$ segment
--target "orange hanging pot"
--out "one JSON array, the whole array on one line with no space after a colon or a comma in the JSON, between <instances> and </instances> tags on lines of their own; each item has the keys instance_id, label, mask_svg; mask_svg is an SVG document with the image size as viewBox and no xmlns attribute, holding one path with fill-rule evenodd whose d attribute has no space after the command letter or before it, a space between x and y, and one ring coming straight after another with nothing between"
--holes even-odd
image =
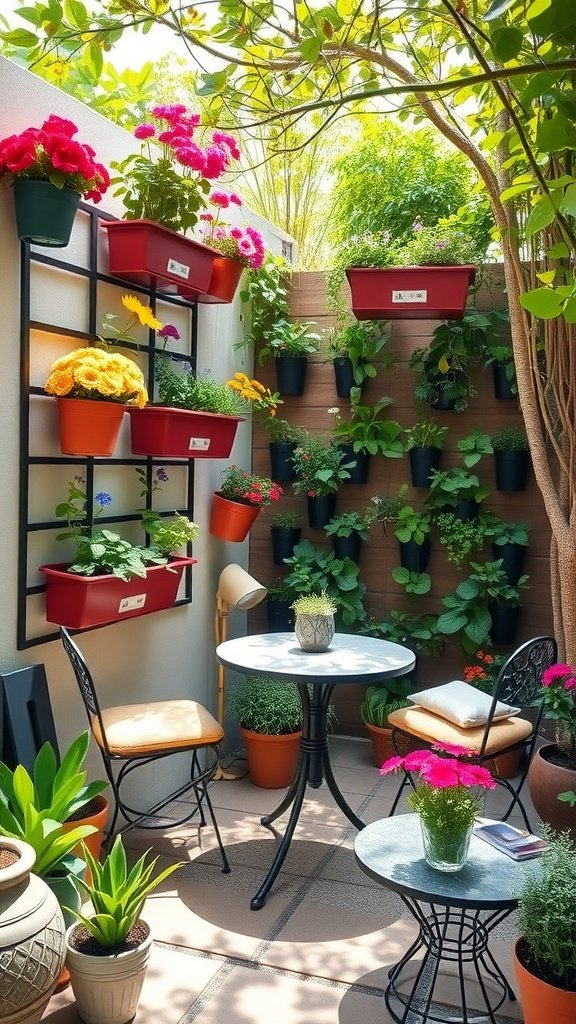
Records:
<instances>
[{"instance_id":1,"label":"orange hanging pot","mask_svg":"<svg viewBox=\"0 0 576 1024\"><path fill-rule=\"evenodd\" d=\"M64 454L84 456L110 457L113 453L121 426L126 406L120 403L76 398L58 397L57 402L61 450Z\"/></svg>"},{"instance_id":2,"label":"orange hanging pot","mask_svg":"<svg viewBox=\"0 0 576 1024\"><path fill-rule=\"evenodd\" d=\"M244 267L239 261L222 256L215 258L209 284L205 293L199 295L197 301L201 303L209 303L216 304L229 303L233 301Z\"/></svg>"},{"instance_id":3,"label":"orange hanging pot","mask_svg":"<svg viewBox=\"0 0 576 1024\"><path fill-rule=\"evenodd\" d=\"M224 540L239 542L244 540L260 511L260 507L229 500L214 491L209 530L212 535Z\"/></svg>"}]
</instances>

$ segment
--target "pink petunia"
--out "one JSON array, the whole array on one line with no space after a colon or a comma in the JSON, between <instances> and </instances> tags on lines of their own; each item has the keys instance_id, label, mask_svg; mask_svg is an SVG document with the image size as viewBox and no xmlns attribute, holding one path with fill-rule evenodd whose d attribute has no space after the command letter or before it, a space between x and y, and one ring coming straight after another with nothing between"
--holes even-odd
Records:
<instances>
[{"instance_id":1,"label":"pink petunia","mask_svg":"<svg viewBox=\"0 0 576 1024\"><path fill-rule=\"evenodd\" d=\"M572 676L565 680L563 685L565 690L569 691L573 690L576 686L576 677Z\"/></svg>"},{"instance_id":2,"label":"pink petunia","mask_svg":"<svg viewBox=\"0 0 576 1024\"><path fill-rule=\"evenodd\" d=\"M243 205L243 200L238 194L234 193L230 193L229 198L231 203L240 207Z\"/></svg>"},{"instance_id":3,"label":"pink petunia","mask_svg":"<svg viewBox=\"0 0 576 1024\"><path fill-rule=\"evenodd\" d=\"M9 171L16 173L26 169L35 163L37 154L36 145L32 139L26 138L27 139L18 140L4 147L0 159Z\"/></svg>"},{"instance_id":4,"label":"pink petunia","mask_svg":"<svg viewBox=\"0 0 576 1024\"><path fill-rule=\"evenodd\" d=\"M240 152L236 140L230 135L221 131L217 131L212 134L213 141L216 145L223 146L228 150L231 157L237 160L240 158Z\"/></svg>"},{"instance_id":5,"label":"pink petunia","mask_svg":"<svg viewBox=\"0 0 576 1024\"><path fill-rule=\"evenodd\" d=\"M48 118L42 125L42 130L49 134L54 133L71 138L78 132L77 126L71 121L52 114Z\"/></svg>"},{"instance_id":6,"label":"pink petunia","mask_svg":"<svg viewBox=\"0 0 576 1024\"><path fill-rule=\"evenodd\" d=\"M385 761L380 768L380 774L385 775L389 774L401 767L404 762L404 758L399 756L393 756Z\"/></svg>"},{"instance_id":7,"label":"pink petunia","mask_svg":"<svg viewBox=\"0 0 576 1024\"><path fill-rule=\"evenodd\" d=\"M542 676L542 685L547 687L566 676L573 676L573 670L570 665L562 663L558 663L545 670Z\"/></svg>"},{"instance_id":8,"label":"pink petunia","mask_svg":"<svg viewBox=\"0 0 576 1024\"><path fill-rule=\"evenodd\" d=\"M156 129L154 125L150 123L142 123L136 127L134 131L134 135L137 139L142 140L147 139L153 137L156 133Z\"/></svg>"},{"instance_id":9,"label":"pink petunia","mask_svg":"<svg viewBox=\"0 0 576 1024\"><path fill-rule=\"evenodd\" d=\"M205 152L204 176L208 179L214 179L220 177L227 168L228 161L226 153L221 149L215 146L208 146Z\"/></svg>"}]
</instances>

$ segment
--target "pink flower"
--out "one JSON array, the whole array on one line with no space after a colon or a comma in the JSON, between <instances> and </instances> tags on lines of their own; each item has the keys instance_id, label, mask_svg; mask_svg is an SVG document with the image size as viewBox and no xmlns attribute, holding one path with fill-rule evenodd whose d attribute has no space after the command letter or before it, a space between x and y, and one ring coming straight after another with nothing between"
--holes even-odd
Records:
<instances>
[{"instance_id":1,"label":"pink flower","mask_svg":"<svg viewBox=\"0 0 576 1024\"><path fill-rule=\"evenodd\" d=\"M230 203L239 206L239 207L243 205L243 200L239 195L235 193L231 193L229 196Z\"/></svg>"},{"instance_id":2,"label":"pink flower","mask_svg":"<svg viewBox=\"0 0 576 1024\"><path fill-rule=\"evenodd\" d=\"M576 686L576 677L572 676L563 682L564 688L567 692L573 690Z\"/></svg>"},{"instance_id":3,"label":"pink flower","mask_svg":"<svg viewBox=\"0 0 576 1024\"><path fill-rule=\"evenodd\" d=\"M175 326L171 324L166 324L162 329L158 331L158 336L165 338L171 338L175 340L179 340L181 336L179 332Z\"/></svg>"},{"instance_id":4,"label":"pink flower","mask_svg":"<svg viewBox=\"0 0 576 1024\"><path fill-rule=\"evenodd\" d=\"M228 193L218 190L213 190L209 197L209 201L215 205L220 207L223 209L227 209L230 204L230 198Z\"/></svg>"},{"instance_id":5,"label":"pink flower","mask_svg":"<svg viewBox=\"0 0 576 1024\"><path fill-rule=\"evenodd\" d=\"M224 146L228 150L231 157L237 160L240 158L240 152L236 140L230 135L220 131L214 132L212 137L215 144Z\"/></svg>"},{"instance_id":6,"label":"pink flower","mask_svg":"<svg viewBox=\"0 0 576 1024\"><path fill-rule=\"evenodd\" d=\"M488 769L478 765L465 764L460 766L459 773L461 785L468 787L479 786L486 789L495 789L496 783Z\"/></svg>"},{"instance_id":7,"label":"pink flower","mask_svg":"<svg viewBox=\"0 0 576 1024\"><path fill-rule=\"evenodd\" d=\"M182 165L200 173L204 175L205 163L204 154L199 146L192 142L188 142L186 146L182 146L175 150L175 154L176 158Z\"/></svg>"},{"instance_id":8,"label":"pink flower","mask_svg":"<svg viewBox=\"0 0 576 1024\"><path fill-rule=\"evenodd\" d=\"M1 154L0 158L8 170L13 173L17 173L28 168L35 163L37 155L36 145L33 139L29 138L23 138L19 140L14 137L15 141L10 145L5 145Z\"/></svg>"},{"instance_id":9,"label":"pink flower","mask_svg":"<svg viewBox=\"0 0 576 1024\"><path fill-rule=\"evenodd\" d=\"M134 135L137 139L142 140L155 136L156 132L156 129L154 125L150 123L143 123L138 125L134 131Z\"/></svg>"},{"instance_id":10,"label":"pink flower","mask_svg":"<svg viewBox=\"0 0 576 1024\"><path fill-rule=\"evenodd\" d=\"M317 495L317 493L313 490L308 490L307 492L307 496L310 497L316 497Z\"/></svg>"},{"instance_id":11,"label":"pink flower","mask_svg":"<svg viewBox=\"0 0 576 1024\"><path fill-rule=\"evenodd\" d=\"M420 771L420 777L432 787L442 789L458 785L460 780L457 762L452 759L436 757L427 760L423 765Z\"/></svg>"},{"instance_id":12,"label":"pink flower","mask_svg":"<svg viewBox=\"0 0 576 1024\"><path fill-rule=\"evenodd\" d=\"M77 126L71 121L52 114L48 118L42 125L42 130L49 134L53 132L71 138L78 132Z\"/></svg>"},{"instance_id":13,"label":"pink flower","mask_svg":"<svg viewBox=\"0 0 576 1024\"><path fill-rule=\"evenodd\" d=\"M227 167L228 159L225 151L214 146L210 146L206 148L205 157L205 163L203 172L204 176L208 179L218 178L223 174Z\"/></svg>"},{"instance_id":14,"label":"pink flower","mask_svg":"<svg viewBox=\"0 0 576 1024\"><path fill-rule=\"evenodd\" d=\"M212 222L215 220L214 215L208 212L204 212L199 215L199 220L202 221L208 222Z\"/></svg>"},{"instance_id":15,"label":"pink flower","mask_svg":"<svg viewBox=\"0 0 576 1024\"><path fill-rule=\"evenodd\" d=\"M156 117L168 120L172 120L179 117L180 114L185 114L187 109L185 105L181 104L172 104L170 105L159 105L152 108L152 114Z\"/></svg>"},{"instance_id":16,"label":"pink flower","mask_svg":"<svg viewBox=\"0 0 576 1024\"><path fill-rule=\"evenodd\" d=\"M447 743L437 743L433 745L433 749L442 751L456 757L465 756L470 756L474 754L474 751L469 748L455 744Z\"/></svg>"},{"instance_id":17,"label":"pink flower","mask_svg":"<svg viewBox=\"0 0 576 1024\"><path fill-rule=\"evenodd\" d=\"M380 769L380 774L384 776L391 773L396 770L403 765L404 758L397 756L393 756L383 763Z\"/></svg>"},{"instance_id":18,"label":"pink flower","mask_svg":"<svg viewBox=\"0 0 576 1024\"><path fill-rule=\"evenodd\" d=\"M542 685L547 687L566 676L573 676L573 669L569 664L558 663L545 670L542 677Z\"/></svg>"},{"instance_id":19,"label":"pink flower","mask_svg":"<svg viewBox=\"0 0 576 1024\"><path fill-rule=\"evenodd\" d=\"M240 240L243 236L243 230L239 227L235 226L230 229L230 237L236 240Z\"/></svg>"},{"instance_id":20,"label":"pink flower","mask_svg":"<svg viewBox=\"0 0 576 1024\"><path fill-rule=\"evenodd\" d=\"M422 750L418 750L410 753L403 758L403 765L407 771L420 771L422 767L427 761L436 756L430 751Z\"/></svg>"}]
</instances>

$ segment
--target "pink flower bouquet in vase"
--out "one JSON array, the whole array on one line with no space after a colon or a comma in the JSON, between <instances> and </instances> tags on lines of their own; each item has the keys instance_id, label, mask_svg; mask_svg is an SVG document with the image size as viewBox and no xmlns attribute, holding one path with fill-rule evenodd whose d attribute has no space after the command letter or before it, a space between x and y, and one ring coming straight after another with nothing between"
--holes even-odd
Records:
<instances>
[{"instance_id":1,"label":"pink flower bouquet in vase","mask_svg":"<svg viewBox=\"0 0 576 1024\"><path fill-rule=\"evenodd\" d=\"M464 759L470 752L465 748L447 744L427 750L416 750L403 757L396 756L387 760L379 770L383 776L401 769L418 778L407 799L410 806L420 817L425 857L428 864L438 870L451 872L460 870L466 861L475 818L482 812L482 791L495 788L496 783L487 769Z\"/></svg>"}]
</instances>

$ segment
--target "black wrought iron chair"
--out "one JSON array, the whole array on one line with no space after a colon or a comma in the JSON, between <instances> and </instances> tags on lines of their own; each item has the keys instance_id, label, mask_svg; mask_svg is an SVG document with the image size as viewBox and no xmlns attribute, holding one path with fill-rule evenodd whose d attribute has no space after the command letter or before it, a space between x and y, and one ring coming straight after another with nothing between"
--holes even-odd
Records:
<instances>
[{"instance_id":1,"label":"black wrought iron chair","mask_svg":"<svg viewBox=\"0 0 576 1024\"><path fill-rule=\"evenodd\" d=\"M185 699L170 700L111 707L101 709L92 677L82 653L65 628L60 627L61 639L72 666L86 710L92 734L99 748L114 797L115 806L106 841L108 849L115 835L134 827L157 829L167 829L183 824L198 814L200 828L206 824L203 806L205 802L214 828L223 864L223 872L228 873L230 869L207 788L218 767L223 729L213 716L199 703ZM146 810L139 810L127 804L120 794L121 785L131 773L140 767L182 752L191 753L190 778L176 790ZM180 799L192 790L194 798L183 816L177 819L162 817L159 813L170 803ZM116 829L119 812L127 823ZM115 761L121 764L117 772L113 768ZM200 754L205 760L205 766L200 763Z\"/></svg>"},{"instance_id":2,"label":"black wrought iron chair","mask_svg":"<svg viewBox=\"0 0 576 1024\"><path fill-rule=\"evenodd\" d=\"M396 752L401 753L402 737L421 740L423 747L446 743L465 747L472 751L471 758L472 763L485 765L501 755L520 750L523 755L519 778L512 780L494 775L495 781L511 794L511 802L502 818L506 821L517 804L529 832L531 828L520 794L526 778L541 722L543 710L540 695L542 672L557 660L557 645L553 637L541 636L532 639L520 646L504 663L495 682L493 696L486 713L487 717L483 724L470 728L463 728L444 717L417 704L393 712L388 716L392 730L392 743ZM394 814L404 788L414 784L409 772L404 772L389 814ZM518 706L519 714L499 719L495 717L498 702ZM474 702L479 692L470 686L470 705ZM442 697L440 685L431 692Z\"/></svg>"}]
</instances>

